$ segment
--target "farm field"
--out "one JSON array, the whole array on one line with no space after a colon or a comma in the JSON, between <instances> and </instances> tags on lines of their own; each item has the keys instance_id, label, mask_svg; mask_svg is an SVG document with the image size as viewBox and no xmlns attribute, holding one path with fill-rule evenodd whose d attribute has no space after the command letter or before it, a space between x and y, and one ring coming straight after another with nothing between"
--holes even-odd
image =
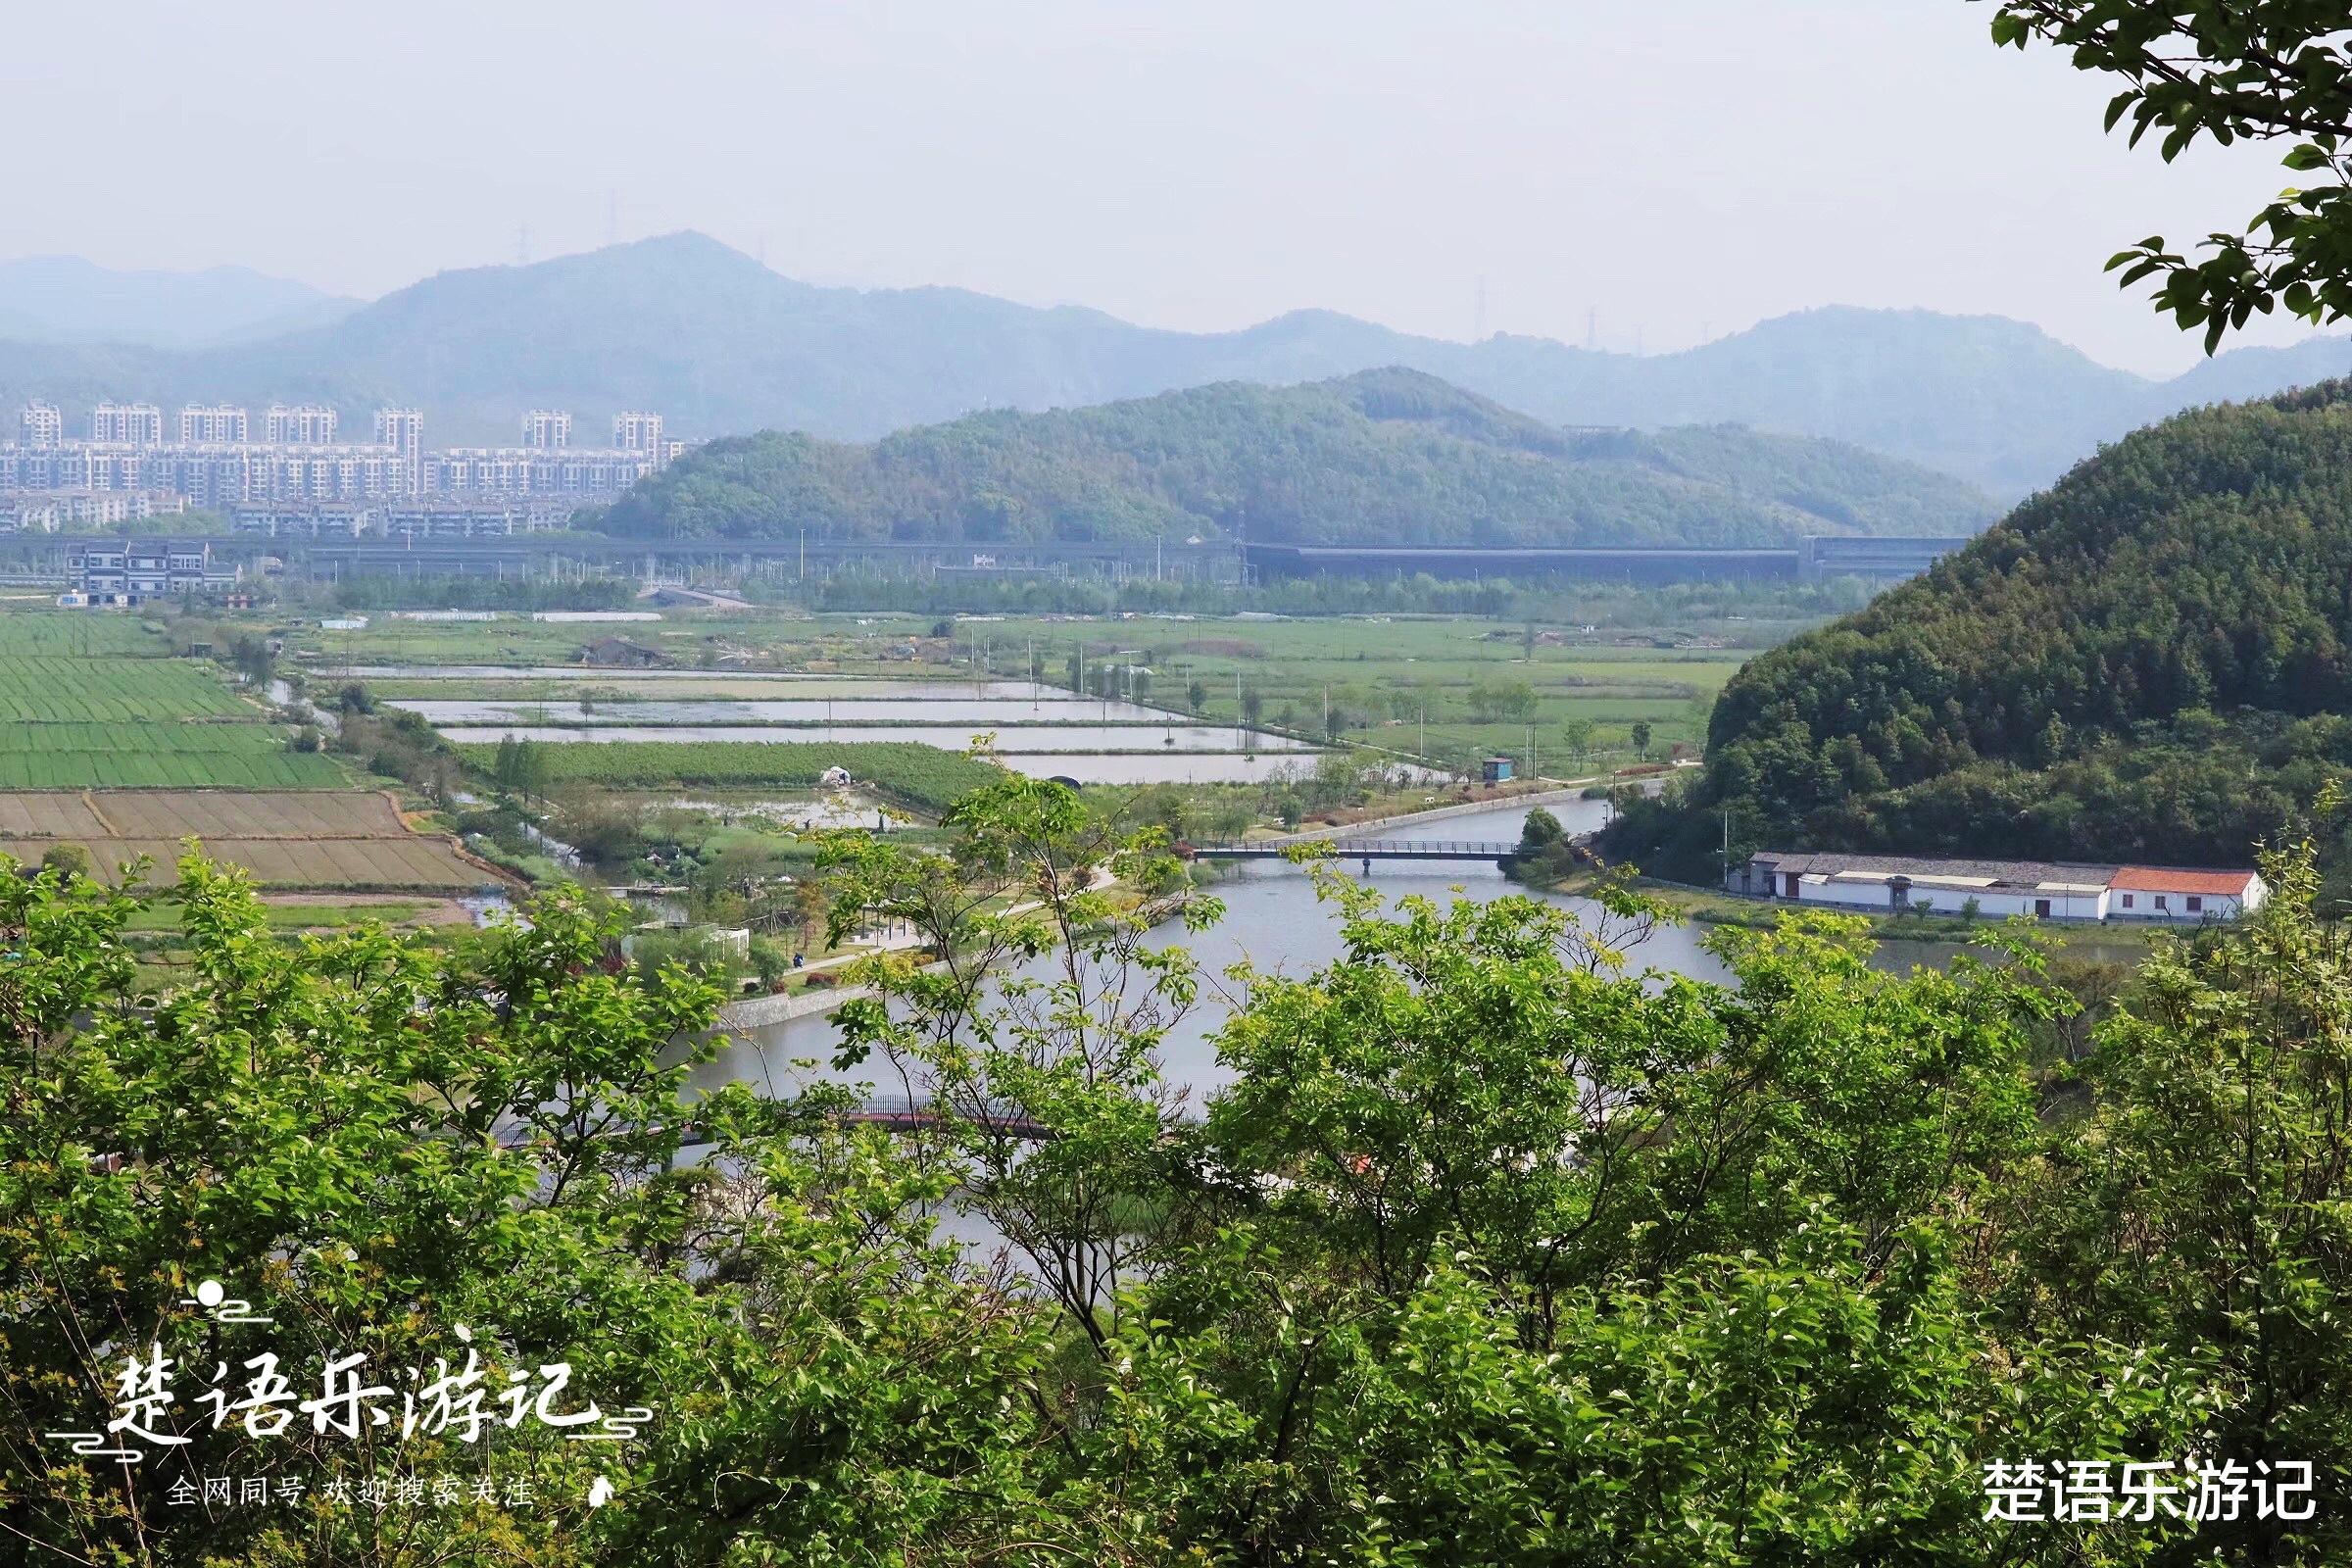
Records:
<instances>
[{"instance_id":1,"label":"farm field","mask_svg":"<svg viewBox=\"0 0 2352 1568\"><path fill-rule=\"evenodd\" d=\"M1000 667L1013 666L1035 646L1049 680L1060 678L1081 642L1089 663L1136 661L1152 668L1154 699L1191 710L1190 686L1200 683L1205 721L1232 723L1245 716L1241 695L1254 691L1262 718L1286 729L1323 735L1327 701L1339 717L1338 738L1460 768L1493 752L1513 756L1525 770L1530 741L1547 774L1634 760L1634 724L1647 724L1652 756L1700 746L1714 696L1755 650L1751 647L1651 646L1674 638L1664 629L1652 641L1579 641L1577 629L1537 625L1538 642L1527 647L1528 624L1466 616L1285 619L1144 619L1083 622L1048 619L957 623L957 643L971 649L985 641ZM1717 623L1697 630L1729 642L1744 628Z\"/></svg>"},{"instance_id":2,"label":"farm field","mask_svg":"<svg viewBox=\"0 0 2352 1568\"><path fill-rule=\"evenodd\" d=\"M1715 694L1747 658L1801 628L1795 623L1743 621L1728 614L1638 633L1475 616L1191 617L947 617L952 635L934 638L940 618L913 614L821 615L760 612L673 612L661 637L635 637L669 656L669 668L646 671L489 669L490 662L518 665L550 652L541 626L427 623L316 637L337 660L383 669L369 689L390 700L550 700L589 695L608 713L636 701L786 699L815 695L780 682L754 689L754 668L834 677L1017 678L1032 659L1046 682L1063 685L1082 647L1089 674L1108 664L1149 668L1149 702L1219 725L1242 722L1251 702L1262 724L1322 741L1328 703L1336 738L1460 770L1496 752L1554 776L1573 776L1635 760L1641 725L1652 758L1698 750ZM440 665L444 679L421 679L399 662Z\"/></svg>"},{"instance_id":3,"label":"farm field","mask_svg":"<svg viewBox=\"0 0 2352 1568\"><path fill-rule=\"evenodd\" d=\"M828 767L845 767L858 786L926 811L938 812L963 793L1004 775L996 766L953 752L911 743L846 744L723 742L615 742L580 745L531 745L533 792L542 793L576 784L637 791L663 786L765 787L804 792L816 787ZM457 749L469 763L486 774L495 772L500 747L472 743Z\"/></svg>"},{"instance_id":4,"label":"farm field","mask_svg":"<svg viewBox=\"0 0 2352 1568\"><path fill-rule=\"evenodd\" d=\"M224 687L208 666L184 660L133 655L60 657L0 655L0 722L45 722L172 720L190 717L259 717L253 709Z\"/></svg>"},{"instance_id":5,"label":"farm field","mask_svg":"<svg viewBox=\"0 0 2352 1568\"><path fill-rule=\"evenodd\" d=\"M13 610L0 614L0 657L44 656L99 657L159 657L169 652L160 635L141 620L123 615Z\"/></svg>"},{"instance_id":6,"label":"farm field","mask_svg":"<svg viewBox=\"0 0 2352 1568\"><path fill-rule=\"evenodd\" d=\"M327 756L289 752L281 732L258 723L0 722L0 789L170 787L180 788L211 786L257 789L340 789L349 781Z\"/></svg>"},{"instance_id":7,"label":"farm field","mask_svg":"<svg viewBox=\"0 0 2352 1568\"><path fill-rule=\"evenodd\" d=\"M88 852L95 873L116 881L122 862L151 858L150 880L166 879L191 836L212 858L244 866L264 888L329 888L355 891L459 893L497 884L497 875L462 858L447 841L412 833L389 799L373 793L201 791L52 791L0 793L0 853L30 865L59 844L78 844Z\"/></svg>"},{"instance_id":8,"label":"farm field","mask_svg":"<svg viewBox=\"0 0 2352 1568\"><path fill-rule=\"evenodd\" d=\"M292 751L287 730L269 725L262 710L230 689L211 663L171 656L171 644L145 620L106 613L11 611L0 614L0 790L104 788L339 789L350 782L344 769L323 755Z\"/></svg>"}]
</instances>

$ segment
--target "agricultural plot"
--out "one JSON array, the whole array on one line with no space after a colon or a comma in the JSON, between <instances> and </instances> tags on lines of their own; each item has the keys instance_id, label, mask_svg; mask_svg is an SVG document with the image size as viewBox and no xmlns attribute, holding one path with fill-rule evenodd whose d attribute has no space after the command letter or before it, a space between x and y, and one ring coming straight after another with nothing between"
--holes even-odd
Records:
<instances>
[{"instance_id":1,"label":"agricultural plot","mask_svg":"<svg viewBox=\"0 0 2352 1568\"><path fill-rule=\"evenodd\" d=\"M340 769L324 755L289 752L282 733L257 723L0 723L0 789L172 787L221 787L251 789L339 789L347 783Z\"/></svg>"},{"instance_id":2,"label":"agricultural plot","mask_svg":"<svg viewBox=\"0 0 2352 1568\"><path fill-rule=\"evenodd\" d=\"M0 722L65 722L184 719L190 717L253 716L253 711L200 663L183 660L112 657L96 658L0 655Z\"/></svg>"},{"instance_id":3,"label":"agricultural plot","mask_svg":"<svg viewBox=\"0 0 2352 1568\"><path fill-rule=\"evenodd\" d=\"M843 766L859 785L930 812L942 810L960 796L1004 775L997 766L956 753L910 743L772 743L719 742L619 742L566 745L534 744L531 748L534 791L580 783L634 790L662 786L769 787L804 791L817 786L828 767ZM496 769L499 747L479 743L457 748L469 763L487 775Z\"/></svg>"},{"instance_id":4,"label":"agricultural plot","mask_svg":"<svg viewBox=\"0 0 2352 1568\"><path fill-rule=\"evenodd\" d=\"M63 656L88 658L159 657L169 651L160 631L139 620L111 614L13 610L0 616L0 658L19 656Z\"/></svg>"},{"instance_id":5,"label":"agricultural plot","mask_svg":"<svg viewBox=\"0 0 2352 1568\"><path fill-rule=\"evenodd\" d=\"M357 891L456 893L495 884L498 875L463 858L448 841L413 834L384 796L361 793L207 791L193 793L90 791L0 794L0 854L34 864L56 844L81 844L99 874L113 880L122 864L146 857L155 863L151 876L167 876L191 836L216 860L242 866L265 888L331 888Z\"/></svg>"}]
</instances>

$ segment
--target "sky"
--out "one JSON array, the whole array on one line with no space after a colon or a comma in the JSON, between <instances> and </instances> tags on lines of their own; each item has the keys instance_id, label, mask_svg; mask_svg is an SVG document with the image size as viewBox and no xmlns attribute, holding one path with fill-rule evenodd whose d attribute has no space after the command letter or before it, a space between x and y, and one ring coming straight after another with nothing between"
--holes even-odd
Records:
<instances>
[{"instance_id":1,"label":"sky","mask_svg":"<svg viewBox=\"0 0 2352 1568\"><path fill-rule=\"evenodd\" d=\"M2100 272L2109 254L2153 232L2180 241L2242 222L2289 177L2270 148L2204 149L2171 165L2099 129L2110 86L2049 52L1992 49L1986 5L1966 0L1134 0L677 1L404 0L393 8L244 1L230 8L118 0L104 7L18 7L0 71L0 127L23 156L0 220L0 256L75 253L112 267L180 269L234 263L369 298L444 269L514 262L693 227L801 278L860 286L956 285L1035 304L1085 304L1145 324L1212 331L1316 306L1445 338L1506 330L1657 354L1821 304L1909 307L2025 318L2107 363L2166 374L2194 362L2200 347ZM2302 328L2269 323L2244 341L2290 341Z\"/></svg>"}]
</instances>

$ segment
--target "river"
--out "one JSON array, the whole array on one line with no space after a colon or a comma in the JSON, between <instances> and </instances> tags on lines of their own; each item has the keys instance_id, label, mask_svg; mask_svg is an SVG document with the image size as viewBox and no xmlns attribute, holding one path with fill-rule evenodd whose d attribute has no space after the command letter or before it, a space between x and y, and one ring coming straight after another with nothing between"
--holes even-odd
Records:
<instances>
[{"instance_id":1,"label":"river","mask_svg":"<svg viewBox=\"0 0 2352 1568\"><path fill-rule=\"evenodd\" d=\"M1226 918L1200 937L1188 937L1179 921L1169 921L1151 933L1156 945L1190 944L1211 984L1204 984L1200 1003L1167 1039L1160 1053L1163 1075L1198 1102L1233 1077L1217 1059L1212 1039L1230 1009L1220 991L1222 970L1246 956L1260 969L1303 975L1343 955L1341 925L1303 869L1284 862L1242 862L1212 891L1226 903ZM784 1095L809 1077L874 1081L883 1095L904 1092L879 1062L846 1075L795 1066L797 1060L824 1061L831 1054L837 1033L820 1013L762 1028L736 1031L713 1061L697 1069L698 1084L745 1081ZM1373 860L1368 877L1359 862L1345 868L1393 899L1415 893L1443 902L1456 894L1483 901L1524 891L1489 863ZM1699 946L1705 926L1661 927L1632 953L1631 965L1716 981L1728 979L1726 968ZM1382 840L1517 841L1527 809L1506 808L1376 831ZM1572 834L1599 827L1604 803L1574 801L1550 808ZM1588 900L1545 894L1543 900L1584 915L1594 908Z\"/></svg>"}]
</instances>

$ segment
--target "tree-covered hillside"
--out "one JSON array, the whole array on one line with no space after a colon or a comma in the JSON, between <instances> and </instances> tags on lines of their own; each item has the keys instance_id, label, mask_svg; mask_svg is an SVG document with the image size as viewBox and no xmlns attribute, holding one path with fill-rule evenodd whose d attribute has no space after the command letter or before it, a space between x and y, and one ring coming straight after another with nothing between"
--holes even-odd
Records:
<instances>
[{"instance_id":1,"label":"tree-covered hillside","mask_svg":"<svg viewBox=\"0 0 2352 1568\"><path fill-rule=\"evenodd\" d=\"M1919 467L1832 443L1720 427L1640 432L1560 430L1411 370L1388 369L1285 390L1229 383L1105 406L1037 415L998 412L900 433L862 447L775 432L710 443L640 486L604 514L603 527L630 535L754 537L810 533L881 539L1072 540L1239 536L1261 542L1501 545L1773 545L1810 533L1969 533L1990 518L1992 505L1970 485Z\"/></svg>"},{"instance_id":2,"label":"tree-covered hillside","mask_svg":"<svg viewBox=\"0 0 2352 1568\"><path fill-rule=\"evenodd\" d=\"M2257 840L2277 834L2352 763L2352 382L2337 382L2269 401L2198 411L2131 437L2087 463L1962 552L1853 615L1757 659L1726 686L1711 719L1706 773L1688 799L1634 810L1612 835L1617 854L1689 875L1712 873L1728 809L1735 853L1767 846L2250 864ZM2339 863L2352 863L2352 841L2338 833L2322 844Z\"/></svg>"}]
</instances>

